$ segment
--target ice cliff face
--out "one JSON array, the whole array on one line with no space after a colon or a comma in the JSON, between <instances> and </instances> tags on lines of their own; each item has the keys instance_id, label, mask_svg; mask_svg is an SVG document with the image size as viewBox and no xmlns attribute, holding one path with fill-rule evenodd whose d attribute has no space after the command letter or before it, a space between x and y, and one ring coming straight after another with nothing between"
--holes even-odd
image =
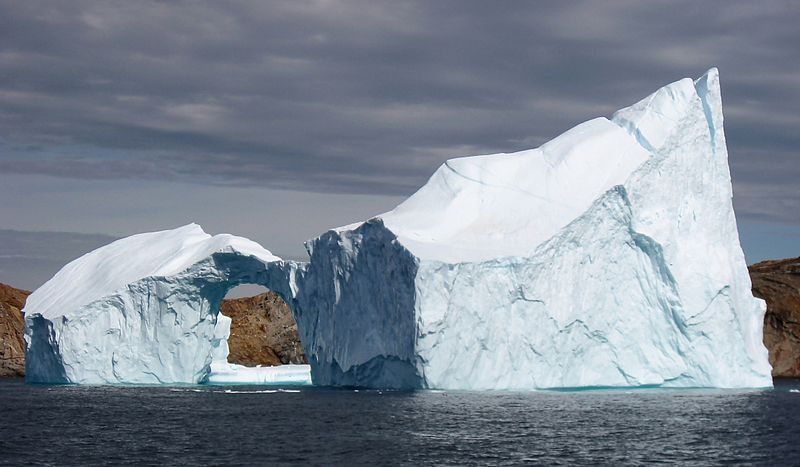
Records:
<instances>
[{"instance_id":1,"label":"ice cliff face","mask_svg":"<svg viewBox=\"0 0 800 467\"><path fill-rule=\"evenodd\" d=\"M696 81L681 79L608 119L598 118L581 124L537 149L515 153L453 159L444 164L420 190L394 210L362 223L332 230L309 242L309 263L285 263L245 239L209 237L192 227L152 234L160 241L124 239L77 260L31 296L27 306L28 371L34 381L113 382L201 381L207 374L213 347L223 345L226 322L214 318L227 288L242 282L261 283L281 295L292 308L316 384L406 388L511 389L616 386L770 387L770 368L761 338L764 303L753 298L734 218L717 71L713 69ZM83 285L71 294L57 293L68 280L100 276L100 285ZM172 252L183 240L203 245L189 254ZM132 255L145 265L134 273L119 264Z\"/></svg>"}]
</instances>

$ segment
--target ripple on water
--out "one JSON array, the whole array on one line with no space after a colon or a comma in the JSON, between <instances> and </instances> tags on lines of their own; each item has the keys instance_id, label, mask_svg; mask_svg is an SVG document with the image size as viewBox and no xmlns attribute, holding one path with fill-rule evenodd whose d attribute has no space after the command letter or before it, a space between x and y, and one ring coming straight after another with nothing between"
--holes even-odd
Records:
<instances>
[{"instance_id":1,"label":"ripple on water","mask_svg":"<svg viewBox=\"0 0 800 467\"><path fill-rule=\"evenodd\" d=\"M504 465L526 462L549 464L649 464L663 461L691 465L744 464L797 464L800 459L800 444L796 442L796 421L800 419L800 380L777 381L775 390L740 391L666 390L564 392L501 392L419 391L415 392L248 386L126 387L38 386L5 381L0 383L0 465L101 463L121 465L160 464L235 464L296 463Z\"/></svg>"}]
</instances>

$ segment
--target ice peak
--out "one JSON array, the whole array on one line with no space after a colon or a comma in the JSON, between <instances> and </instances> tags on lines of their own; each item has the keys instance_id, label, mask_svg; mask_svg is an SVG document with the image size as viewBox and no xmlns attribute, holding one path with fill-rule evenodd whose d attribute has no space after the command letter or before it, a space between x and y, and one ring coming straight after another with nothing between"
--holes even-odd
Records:
<instances>
[{"instance_id":1,"label":"ice peak","mask_svg":"<svg viewBox=\"0 0 800 467\"><path fill-rule=\"evenodd\" d=\"M715 87L718 91L719 87L719 71L717 67L712 67L707 70L705 74L704 74L695 81L696 84L702 82L715 83Z\"/></svg>"},{"instance_id":2,"label":"ice peak","mask_svg":"<svg viewBox=\"0 0 800 467\"><path fill-rule=\"evenodd\" d=\"M690 103L696 94L694 83L690 78L684 78L661 88L655 92L631 106L621 109L614 113L611 120L625 129L649 152L654 153L661 147L666 139L672 132L676 124L685 114L689 108Z\"/></svg>"},{"instance_id":3,"label":"ice peak","mask_svg":"<svg viewBox=\"0 0 800 467\"><path fill-rule=\"evenodd\" d=\"M706 113L710 113L720 118L720 124L722 115L721 102L721 93L718 68L714 67L707 71L704 75L694 81L694 86L697 94L706 108Z\"/></svg>"},{"instance_id":4,"label":"ice peak","mask_svg":"<svg viewBox=\"0 0 800 467\"><path fill-rule=\"evenodd\" d=\"M194 222L189 223L175 229L173 229L177 232L185 233L188 232L207 234L200 225Z\"/></svg>"}]
</instances>

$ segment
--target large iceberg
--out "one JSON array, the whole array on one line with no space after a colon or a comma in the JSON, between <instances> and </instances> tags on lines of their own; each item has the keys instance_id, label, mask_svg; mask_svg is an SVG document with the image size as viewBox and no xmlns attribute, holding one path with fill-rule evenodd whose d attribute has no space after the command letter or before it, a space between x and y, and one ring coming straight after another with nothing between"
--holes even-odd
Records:
<instances>
[{"instance_id":1,"label":"large iceberg","mask_svg":"<svg viewBox=\"0 0 800 467\"><path fill-rule=\"evenodd\" d=\"M451 159L441 166L421 189L395 209L361 223L334 229L308 242L309 263L284 262L250 241L229 236L207 237L197 226L127 238L74 261L31 296L26 309L29 379L39 381L107 382L124 381L200 381L208 378L212 359L219 301L229 287L243 282L260 283L280 294L293 310L315 384L399 388L505 389L666 386L671 387L766 387L772 384L762 333L764 304L753 296L734 216L717 69L713 69L697 80L683 79L612 115L583 123L538 148L521 152ZM184 243L204 245L191 254L172 251ZM148 264L133 273L115 262ZM156 236L164 246L147 248Z\"/></svg>"},{"instance_id":2,"label":"large iceberg","mask_svg":"<svg viewBox=\"0 0 800 467\"><path fill-rule=\"evenodd\" d=\"M310 242L311 261L299 279L294 307L316 384L486 389L512 389L617 386L763 387L772 385L762 334L764 303L753 297L735 223L717 69L713 69L697 80L683 79L614 114L611 119L597 118L575 127L537 149L514 153L452 159L439 168L426 185L394 210L363 223L333 230Z\"/></svg>"}]
</instances>

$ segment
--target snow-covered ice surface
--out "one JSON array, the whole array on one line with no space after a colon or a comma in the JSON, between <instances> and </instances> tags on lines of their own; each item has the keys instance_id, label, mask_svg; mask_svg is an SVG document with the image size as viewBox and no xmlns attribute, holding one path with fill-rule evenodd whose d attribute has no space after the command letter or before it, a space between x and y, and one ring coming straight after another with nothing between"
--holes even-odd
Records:
<instances>
[{"instance_id":1,"label":"snow-covered ice surface","mask_svg":"<svg viewBox=\"0 0 800 467\"><path fill-rule=\"evenodd\" d=\"M280 294L294 311L315 384L378 387L463 389L510 389L665 386L674 387L768 387L772 382L762 335L764 303L753 297L734 217L717 70L713 69L696 81L682 79L608 118L596 118L571 129L541 147L517 153L451 159L439 168L425 186L394 210L361 223L333 229L308 242L309 263L284 262L248 240L230 236L208 236L196 226L126 238L73 261L30 297L25 310L29 381L114 382L199 382L227 371L226 317L218 318L218 305L227 290L240 283L260 283Z\"/></svg>"}]
</instances>

